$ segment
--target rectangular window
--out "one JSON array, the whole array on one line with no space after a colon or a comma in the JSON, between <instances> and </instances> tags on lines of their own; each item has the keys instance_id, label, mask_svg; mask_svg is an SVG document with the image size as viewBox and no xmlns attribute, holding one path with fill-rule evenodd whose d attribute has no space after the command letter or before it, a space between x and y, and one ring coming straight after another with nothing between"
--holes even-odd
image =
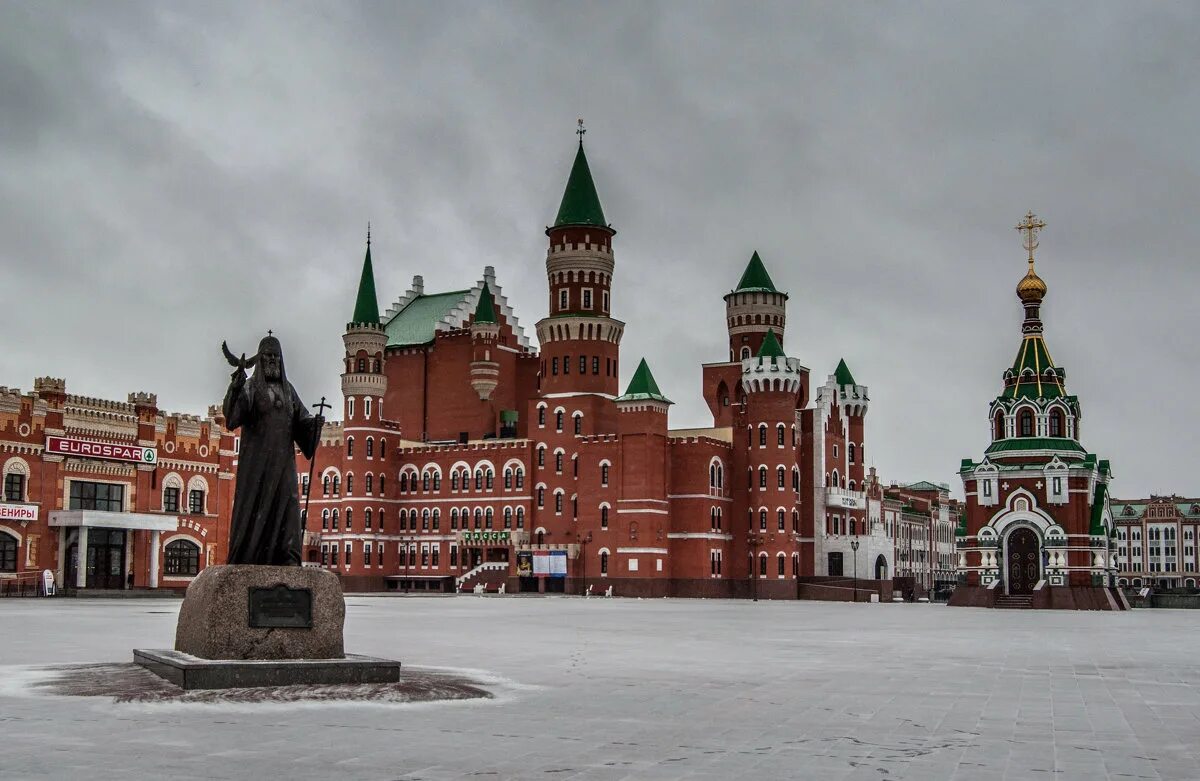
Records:
<instances>
[{"instance_id":1,"label":"rectangular window","mask_svg":"<svg viewBox=\"0 0 1200 781\"><path fill-rule=\"evenodd\" d=\"M432 567L439 567L440 545L435 545L432 549Z\"/></svg>"},{"instance_id":2,"label":"rectangular window","mask_svg":"<svg viewBox=\"0 0 1200 781\"><path fill-rule=\"evenodd\" d=\"M176 486L169 486L164 488L163 499L163 510L166 512L179 512L180 489Z\"/></svg>"},{"instance_id":3,"label":"rectangular window","mask_svg":"<svg viewBox=\"0 0 1200 781\"><path fill-rule=\"evenodd\" d=\"M371 542L365 542L363 550L363 566L370 566L371 562L372 546Z\"/></svg>"},{"instance_id":4,"label":"rectangular window","mask_svg":"<svg viewBox=\"0 0 1200 781\"><path fill-rule=\"evenodd\" d=\"M119 512L124 510L124 499L125 485L78 481L71 482L69 509L76 510L95 510Z\"/></svg>"},{"instance_id":5,"label":"rectangular window","mask_svg":"<svg viewBox=\"0 0 1200 781\"><path fill-rule=\"evenodd\" d=\"M189 491L189 513L194 514L203 514L204 510L204 490L193 489Z\"/></svg>"},{"instance_id":6,"label":"rectangular window","mask_svg":"<svg viewBox=\"0 0 1200 781\"><path fill-rule=\"evenodd\" d=\"M595 356L592 360L592 375L599 375L599 357Z\"/></svg>"},{"instance_id":7,"label":"rectangular window","mask_svg":"<svg viewBox=\"0 0 1200 781\"><path fill-rule=\"evenodd\" d=\"M579 358L579 373L582 375L586 374L587 370L587 357L582 354Z\"/></svg>"},{"instance_id":8,"label":"rectangular window","mask_svg":"<svg viewBox=\"0 0 1200 781\"><path fill-rule=\"evenodd\" d=\"M321 545L321 563L323 566L327 566L329 562L329 549L328 545Z\"/></svg>"},{"instance_id":9,"label":"rectangular window","mask_svg":"<svg viewBox=\"0 0 1200 781\"><path fill-rule=\"evenodd\" d=\"M569 300L569 290L564 288L559 290L559 310L565 310L568 308Z\"/></svg>"},{"instance_id":10,"label":"rectangular window","mask_svg":"<svg viewBox=\"0 0 1200 781\"><path fill-rule=\"evenodd\" d=\"M25 475L17 473L10 473L5 476L4 485L4 497L6 501L13 502L20 502L24 501L25 491Z\"/></svg>"},{"instance_id":11,"label":"rectangular window","mask_svg":"<svg viewBox=\"0 0 1200 781\"><path fill-rule=\"evenodd\" d=\"M344 562L347 567L352 564L352 542L345 542L344 555Z\"/></svg>"},{"instance_id":12,"label":"rectangular window","mask_svg":"<svg viewBox=\"0 0 1200 781\"><path fill-rule=\"evenodd\" d=\"M609 291L602 291L602 311L608 312L609 308Z\"/></svg>"},{"instance_id":13,"label":"rectangular window","mask_svg":"<svg viewBox=\"0 0 1200 781\"><path fill-rule=\"evenodd\" d=\"M562 371L564 375L568 375L570 372L570 367L571 363L569 355L563 357L562 367Z\"/></svg>"},{"instance_id":14,"label":"rectangular window","mask_svg":"<svg viewBox=\"0 0 1200 781\"><path fill-rule=\"evenodd\" d=\"M593 308L592 303L592 289L588 288L582 289L582 308L589 310Z\"/></svg>"},{"instance_id":15,"label":"rectangular window","mask_svg":"<svg viewBox=\"0 0 1200 781\"><path fill-rule=\"evenodd\" d=\"M638 571L638 561L635 557L628 560L628 571L633 572Z\"/></svg>"},{"instance_id":16,"label":"rectangular window","mask_svg":"<svg viewBox=\"0 0 1200 781\"><path fill-rule=\"evenodd\" d=\"M553 357L551 362L552 372L551 370L552 375L557 376L559 372L558 371L558 367L559 361L557 357Z\"/></svg>"},{"instance_id":17,"label":"rectangular window","mask_svg":"<svg viewBox=\"0 0 1200 781\"><path fill-rule=\"evenodd\" d=\"M1062 477L1053 477L1053 492L1056 494L1061 494L1062 490Z\"/></svg>"},{"instance_id":18,"label":"rectangular window","mask_svg":"<svg viewBox=\"0 0 1200 781\"><path fill-rule=\"evenodd\" d=\"M991 484L990 480L982 480L983 497L991 497Z\"/></svg>"}]
</instances>

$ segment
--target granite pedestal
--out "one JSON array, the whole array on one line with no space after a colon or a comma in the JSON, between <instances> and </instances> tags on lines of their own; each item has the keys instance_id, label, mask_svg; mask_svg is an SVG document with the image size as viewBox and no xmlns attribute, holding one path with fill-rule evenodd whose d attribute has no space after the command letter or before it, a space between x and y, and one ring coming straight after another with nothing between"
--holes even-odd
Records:
<instances>
[{"instance_id":1,"label":"granite pedestal","mask_svg":"<svg viewBox=\"0 0 1200 781\"><path fill-rule=\"evenodd\" d=\"M179 616L174 650L134 650L135 662L184 689L268 686L385 683L399 681L400 662L344 654L343 634L345 603L337 576L318 568L251 565L224 565L205 568L188 587Z\"/></svg>"}]
</instances>

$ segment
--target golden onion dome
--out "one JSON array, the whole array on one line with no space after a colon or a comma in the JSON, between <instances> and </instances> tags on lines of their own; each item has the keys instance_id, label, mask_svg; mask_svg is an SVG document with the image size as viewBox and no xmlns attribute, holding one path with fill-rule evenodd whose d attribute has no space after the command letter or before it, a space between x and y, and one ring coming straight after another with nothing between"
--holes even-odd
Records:
<instances>
[{"instance_id":1,"label":"golden onion dome","mask_svg":"<svg viewBox=\"0 0 1200 781\"><path fill-rule=\"evenodd\" d=\"M1030 259L1027 273L1016 286L1016 293L1022 302L1031 302L1040 301L1045 297L1047 290L1047 284L1035 273L1033 260Z\"/></svg>"}]
</instances>

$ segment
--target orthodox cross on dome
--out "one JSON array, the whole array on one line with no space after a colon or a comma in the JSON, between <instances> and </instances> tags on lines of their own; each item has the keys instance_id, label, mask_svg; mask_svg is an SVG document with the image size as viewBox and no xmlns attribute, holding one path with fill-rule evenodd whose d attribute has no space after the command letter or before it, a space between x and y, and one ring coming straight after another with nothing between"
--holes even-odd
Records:
<instances>
[{"instance_id":1,"label":"orthodox cross on dome","mask_svg":"<svg viewBox=\"0 0 1200 781\"><path fill-rule=\"evenodd\" d=\"M581 147L584 134L587 132L582 118L577 119L577 128L576 133L579 137L579 143Z\"/></svg>"},{"instance_id":2,"label":"orthodox cross on dome","mask_svg":"<svg viewBox=\"0 0 1200 781\"><path fill-rule=\"evenodd\" d=\"M370 247L371 241L371 225L368 220L367 230L366 241L368 247Z\"/></svg>"},{"instance_id":3,"label":"orthodox cross on dome","mask_svg":"<svg viewBox=\"0 0 1200 781\"><path fill-rule=\"evenodd\" d=\"M268 337L274 336L273 335L273 330L268 329Z\"/></svg>"},{"instance_id":4,"label":"orthodox cross on dome","mask_svg":"<svg viewBox=\"0 0 1200 781\"><path fill-rule=\"evenodd\" d=\"M1028 253L1028 261L1032 267L1034 260L1034 251L1039 245L1038 236L1041 230L1047 225L1030 210L1024 218L1015 228L1024 234L1022 239L1023 245Z\"/></svg>"}]
</instances>

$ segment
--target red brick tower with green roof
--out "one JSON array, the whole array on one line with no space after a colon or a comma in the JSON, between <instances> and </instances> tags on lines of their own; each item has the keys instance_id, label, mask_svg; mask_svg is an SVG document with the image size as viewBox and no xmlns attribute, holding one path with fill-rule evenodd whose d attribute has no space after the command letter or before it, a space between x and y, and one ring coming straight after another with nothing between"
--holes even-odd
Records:
<instances>
[{"instance_id":1,"label":"red brick tower with green roof","mask_svg":"<svg viewBox=\"0 0 1200 781\"><path fill-rule=\"evenodd\" d=\"M546 263L549 312L536 326L541 349L541 392L545 395L574 394L600 394L612 400L619 392L619 347L625 323L611 317L611 284L614 267L612 239L616 232L606 221L583 147L581 129L579 145L555 221L546 231L549 241Z\"/></svg>"},{"instance_id":2,"label":"red brick tower with green roof","mask_svg":"<svg viewBox=\"0 0 1200 781\"><path fill-rule=\"evenodd\" d=\"M343 338L345 353L341 384L343 396L346 439L353 440L355 428L377 426L381 416L382 403L388 387L385 353L387 337L379 316L371 252L370 232L368 228L367 245L351 320L347 323Z\"/></svg>"},{"instance_id":3,"label":"red brick tower with green roof","mask_svg":"<svg viewBox=\"0 0 1200 781\"><path fill-rule=\"evenodd\" d=\"M471 384L482 400L488 400L499 382L500 372L499 363L493 359L492 353L497 349L497 343L500 333L500 327L496 316L493 297L489 287L485 281L470 327L473 353L470 369Z\"/></svg>"},{"instance_id":4,"label":"red brick tower with green roof","mask_svg":"<svg viewBox=\"0 0 1200 781\"><path fill-rule=\"evenodd\" d=\"M1034 270L1034 253L1043 224L1031 211L1017 227L1023 234L1029 268L1015 289L1024 311L1021 342L1013 365L1003 373L1003 388L989 408L991 442L981 461L963 460L960 472L966 496L966 519L959 532L959 582L951 604L986 606L1021 606L1086 609L1118 609L1125 604L1115 589L1109 588L1116 565L1108 487L1112 476L1109 463L1086 451L1079 440L1081 411L1078 398L1065 392L1065 370L1054 364L1044 338L1040 309L1049 288Z\"/></svg>"},{"instance_id":5,"label":"red brick tower with green roof","mask_svg":"<svg viewBox=\"0 0 1200 781\"><path fill-rule=\"evenodd\" d=\"M768 332L773 332L782 345L786 323L786 310L787 294L777 290L758 252L754 251L735 289L724 296L730 349L730 361L738 361L757 354Z\"/></svg>"}]
</instances>

